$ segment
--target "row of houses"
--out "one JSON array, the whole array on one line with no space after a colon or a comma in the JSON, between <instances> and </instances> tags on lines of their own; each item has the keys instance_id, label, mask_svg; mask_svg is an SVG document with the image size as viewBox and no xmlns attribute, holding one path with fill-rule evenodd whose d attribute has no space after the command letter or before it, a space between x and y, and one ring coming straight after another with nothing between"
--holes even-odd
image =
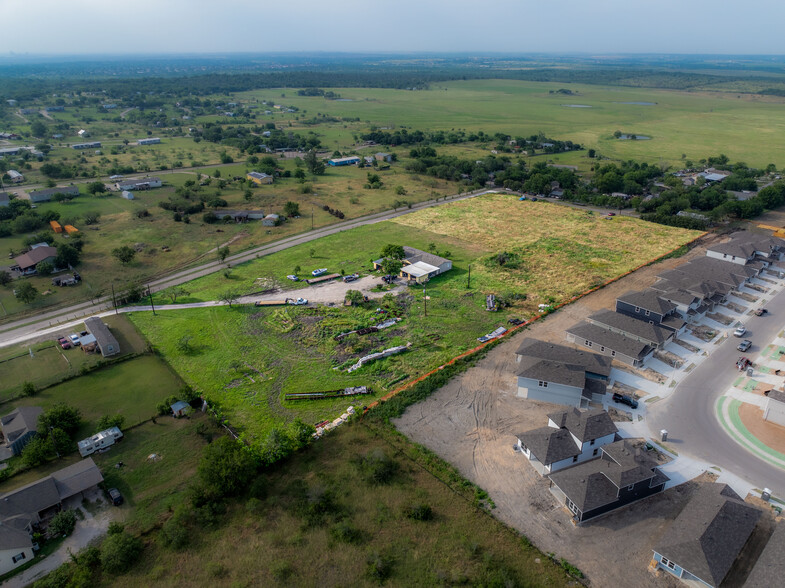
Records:
<instances>
[{"instance_id":1,"label":"row of houses","mask_svg":"<svg viewBox=\"0 0 785 588\"><path fill-rule=\"evenodd\" d=\"M663 492L670 478L660 470L659 453L642 439L622 439L607 412L600 408L584 411L572 409L549 414L547 426L517 434L517 447L539 474L548 478L550 493L569 511L576 524L582 524L630 504ZM754 557L755 548L744 550L750 544L766 541L765 525L757 527L763 511L743 501L728 485L709 483L700 486L680 513L656 542L652 551L652 568L663 570L690 585L715 587L722 586L733 570L754 564L744 585L759 588L779 585L785 571L785 524L779 523L757 559L740 564L742 552ZM757 540L750 539L757 532Z\"/></svg>"},{"instance_id":2,"label":"row of houses","mask_svg":"<svg viewBox=\"0 0 785 588\"><path fill-rule=\"evenodd\" d=\"M615 311L601 311L592 315L583 323L567 328L567 340L636 367L640 367L657 351L684 332L689 323L699 320L725 302L728 296L736 294L756 277L764 273L782 276L785 270L782 260L785 249L785 242L778 238L753 234L745 231L735 234L729 241L708 246L705 257L695 259L676 268L659 273L656 283L646 290L626 293L617 299Z\"/></svg>"}]
</instances>

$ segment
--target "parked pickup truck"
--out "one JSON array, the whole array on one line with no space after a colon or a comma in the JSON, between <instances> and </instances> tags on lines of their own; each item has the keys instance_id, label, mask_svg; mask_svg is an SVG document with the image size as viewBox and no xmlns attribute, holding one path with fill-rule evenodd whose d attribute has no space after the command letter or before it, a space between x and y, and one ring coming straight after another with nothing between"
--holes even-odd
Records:
<instances>
[{"instance_id":1,"label":"parked pickup truck","mask_svg":"<svg viewBox=\"0 0 785 588\"><path fill-rule=\"evenodd\" d=\"M354 274L344 276L343 281L349 283L347 282L352 282L360 278L359 274L356 273Z\"/></svg>"},{"instance_id":2,"label":"parked pickup truck","mask_svg":"<svg viewBox=\"0 0 785 588\"><path fill-rule=\"evenodd\" d=\"M327 268L319 268L321 269L316 269L312 271L312 276L317 277L322 275L326 273L327 272Z\"/></svg>"},{"instance_id":3,"label":"parked pickup truck","mask_svg":"<svg viewBox=\"0 0 785 588\"><path fill-rule=\"evenodd\" d=\"M307 305L309 300L299 297L296 299L287 299L288 304L293 305Z\"/></svg>"}]
</instances>

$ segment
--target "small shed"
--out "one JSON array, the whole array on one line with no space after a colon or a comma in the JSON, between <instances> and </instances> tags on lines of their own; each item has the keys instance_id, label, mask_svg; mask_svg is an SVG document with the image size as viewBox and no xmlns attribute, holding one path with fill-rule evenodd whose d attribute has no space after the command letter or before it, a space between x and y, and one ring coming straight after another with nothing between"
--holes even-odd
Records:
<instances>
[{"instance_id":1,"label":"small shed","mask_svg":"<svg viewBox=\"0 0 785 588\"><path fill-rule=\"evenodd\" d=\"M187 402L183 401L178 401L171 406L172 412L175 418L179 418L187 415L190 411L191 407Z\"/></svg>"},{"instance_id":2,"label":"small shed","mask_svg":"<svg viewBox=\"0 0 785 588\"><path fill-rule=\"evenodd\" d=\"M276 226L280 221L280 216L276 214L268 214L262 221L263 226Z\"/></svg>"}]
</instances>

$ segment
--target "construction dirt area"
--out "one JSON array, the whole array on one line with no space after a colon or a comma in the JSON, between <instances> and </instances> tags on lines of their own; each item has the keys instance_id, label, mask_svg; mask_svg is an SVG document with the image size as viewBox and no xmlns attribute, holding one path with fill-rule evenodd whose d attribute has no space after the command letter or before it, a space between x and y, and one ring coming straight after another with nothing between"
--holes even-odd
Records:
<instances>
[{"instance_id":1,"label":"construction dirt area","mask_svg":"<svg viewBox=\"0 0 785 588\"><path fill-rule=\"evenodd\" d=\"M549 491L549 480L540 476L522 454L513 450L517 433L547 425L547 413L565 409L558 405L522 399L516 396L516 349L526 337L566 344L564 330L600 309L614 309L616 297L628 291L644 289L654 283L656 275L704 254L704 241L686 255L647 266L563 308L511 337L493 349L473 367L456 377L424 401L412 406L395 423L398 429L416 442L424 445L452 464L466 477L487 491L496 505L495 514L499 519L524 534L546 553L551 552L581 569L594 586L678 586L678 581L669 577L656 577L648 571L654 545L684 505L696 486L695 482L680 485L578 527L573 524L569 513Z\"/></svg>"},{"instance_id":2,"label":"construction dirt area","mask_svg":"<svg viewBox=\"0 0 785 588\"><path fill-rule=\"evenodd\" d=\"M785 453L785 428L772 422L767 421L763 419L763 411L754 405L743 402L739 410L739 415L743 424L751 434L765 445L781 453Z\"/></svg>"}]
</instances>

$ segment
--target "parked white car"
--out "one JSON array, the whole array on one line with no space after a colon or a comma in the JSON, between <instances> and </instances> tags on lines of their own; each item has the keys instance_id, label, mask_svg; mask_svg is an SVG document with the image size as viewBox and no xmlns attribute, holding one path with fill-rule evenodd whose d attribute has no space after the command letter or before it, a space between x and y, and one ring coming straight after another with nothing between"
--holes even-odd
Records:
<instances>
[{"instance_id":1,"label":"parked white car","mask_svg":"<svg viewBox=\"0 0 785 588\"><path fill-rule=\"evenodd\" d=\"M295 300L291 300L290 299L289 304L296 305L307 305L309 300L299 297Z\"/></svg>"},{"instance_id":2,"label":"parked white car","mask_svg":"<svg viewBox=\"0 0 785 588\"><path fill-rule=\"evenodd\" d=\"M75 334L72 334L68 336L73 346L80 346L81 344L80 340L79 335Z\"/></svg>"},{"instance_id":3,"label":"parked white car","mask_svg":"<svg viewBox=\"0 0 785 588\"><path fill-rule=\"evenodd\" d=\"M745 335L747 331L745 326L741 325L734 331L733 335L736 337L741 337Z\"/></svg>"},{"instance_id":4,"label":"parked white car","mask_svg":"<svg viewBox=\"0 0 785 588\"><path fill-rule=\"evenodd\" d=\"M316 277L324 274L327 272L327 268L321 268L312 271L312 276Z\"/></svg>"},{"instance_id":5,"label":"parked white car","mask_svg":"<svg viewBox=\"0 0 785 588\"><path fill-rule=\"evenodd\" d=\"M292 281L299 281L299 278L295 275L287 275L287 279L288 279Z\"/></svg>"}]
</instances>

